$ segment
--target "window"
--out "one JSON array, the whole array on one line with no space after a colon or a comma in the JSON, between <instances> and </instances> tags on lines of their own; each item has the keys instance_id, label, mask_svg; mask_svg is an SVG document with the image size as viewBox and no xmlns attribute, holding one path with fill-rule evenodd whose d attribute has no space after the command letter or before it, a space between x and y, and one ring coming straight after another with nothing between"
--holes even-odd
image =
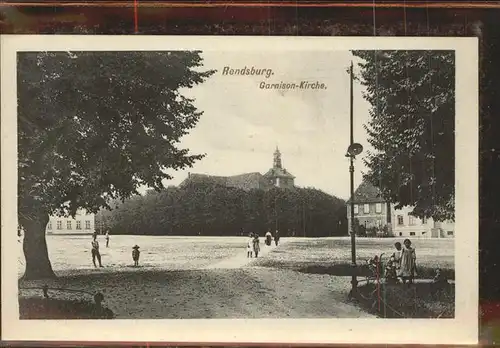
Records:
<instances>
[{"instance_id":1,"label":"window","mask_svg":"<svg viewBox=\"0 0 500 348\"><path fill-rule=\"evenodd\" d=\"M368 204L364 204L364 209L363 209L365 214L371 213L370 212L370 205Z\"/></svg>"},{"instance_id":2,"label":"window","mask_svg":"<svg viewBox=\"0 0 500 348\"><path fill-rule=\"evenodd\" d=\"M409 221L409 225L415 225L415 220L414 216L413 216L409 214L408 213Z\"/></svg>"},{"instance_id":3,"label":"window","mask_svg":"<svg viewBox=\"0 0 500 348\"><path fill-rule=\"evenodd\" d=\"M451 236L455 233L452 231L447 231L447 235L450 236Z\"/></svg>"},{"instance_id":4,"label":"window","mask_svg":"<svg viewBox=\"0 0 500 348\"><path fill-rule=\"evenodd\" d=\"M86 220L85 223L85 229L89 229L91 228L91 224L90 220Z\"/></svg>"},{"instance_id":5,"label":"window","mask_svg":"<svg viewBox=\"0 0 500 348\"><path fill-rule=\"evenodd\" d=\"M354 214L358 214L358 205L354 205Z\"/></svg>"},{"instance_id":6,"label":"window","mask_svg":"<svg viewBox=\"0 0 500 348\"><path fill-rule=\"evenodd\" d=\"M398 224L399 225L404 225L403 215L399 215L397 216Z\"/></svg>"},{"instance_id":7,"label":"window","mask_svg":"<svg viewBox=\"0 0 500 348\"><path fill-rule=\"evenodd\" d=\"M71 221L67 221L67 225L66 229L69 230L73 229L72 228L72 222Z\"/></svg>"},{"instance_id":8,"label":"window","mask_svg":"<svg viewBox=\"0 0 500 348\"><path fill-rule=\"evenodd\" d=\"M425 224L423 225L427 224L427 218L424 216L422 219L422 224Z\"/></svg>"},{"instance_id":9,"label":"window","mask_svg":"<svg viewBox=\"0 0 500 348\"><path fill-rule=\"evenodd\" d=\"M411 236L415 236L415 232L410 232L409 235Z\"/></svg>"},{"instance_id":10,"label":"window","mask_svg":"<svg viewBox=\"0 0 500 348\"><path fill-rule=\"evenodd\" d=\"M382 211L382 204L380 203L376 203L375 209L376 213L381 213Z\"/></svg>"},{"instance_id":11,"label":"window","mask_svg":"<svg viewBox=\"0 0 500 348\"><path fill-rule=\"evenodd\" d=\"M47 227L48 230L52 230L52 222L49 221Z\"/></svg>"},{"instance_id":12,"label":"window","mask_svg":"<svg viewBox=\"0 0 500 348\"><path fill-rule=\"evenodd\" d=\"M81 221L76 221L76 228L77 230L81 230L82 229L81 225Z\"/></svg>"},{"instance_id":13,"label":"window","mask_svg":"<svg viewBox=\"0 0 500 348\"><path fill-rule=\"evenodd\" d=\"M62 229L62 221L58 220L60 221L57 221L57 229L60 230Z\"/></svg>"}]
</instances>

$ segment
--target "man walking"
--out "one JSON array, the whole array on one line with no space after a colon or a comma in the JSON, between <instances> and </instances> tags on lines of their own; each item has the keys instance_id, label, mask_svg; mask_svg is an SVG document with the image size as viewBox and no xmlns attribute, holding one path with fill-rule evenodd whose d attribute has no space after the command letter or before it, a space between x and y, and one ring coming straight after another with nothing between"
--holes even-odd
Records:
<instances>
[{"instance_id":1,"label":"man walking","mask_svg":"<svg viewBox=\"0 0 500 348\"><path fill-rule=\"evenodd\" d=\"M280 237L279 232L280 231L276 230L274 238L275 244L277 247L280 239Z\"/></svg>"},{"instance_id":2,"label":"man walking","mask_svg":"<svg viewBox=\"0 0 500 348\"><path fill-rule=\"evenodd\" d=\"M92 247L91 251L92 253L92 261L94 265L94 267L97 267L96 262L96 258L97 258L99 265L99 267L103 267L102 263L101 262L101 256L99 250L99 244L97 240L97 234L93 234L93 239L91 243Z\"/></svg>"}]
</instances>

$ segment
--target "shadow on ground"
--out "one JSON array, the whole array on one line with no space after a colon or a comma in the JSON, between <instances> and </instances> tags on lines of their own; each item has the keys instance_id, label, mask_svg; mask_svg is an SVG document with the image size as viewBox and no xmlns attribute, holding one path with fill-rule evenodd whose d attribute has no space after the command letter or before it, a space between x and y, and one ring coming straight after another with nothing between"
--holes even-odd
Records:
<instances>
[{"instance_id":1,"label":"shadow on ground","mask_svg":"<svg viewBox=\"0 0 500 348\"><path fill-rule=\"evenodd\" d=\"M95 304L88 301L78 300L68 300L45 298L19 298L19 305L20 319L104 319L113 319L114 313L108 308L98 306Z\"/></svg>"},{"instance_id":2,"label":"shadow on ground","mask_svg":"<svg viewBox=\"0 0 500 348\"><path fill-rule=\"evenodd\" d=\"M272 260L262 260L259 264L260 267L266 267L288 269L294 270L302 273L315 274L325 274L335 276L353 276L353 268L350 263L336 263L320 262L322 263L314 262L283 262ZM435 275L436 269L429 267L419 267L417 271L417 279L432 279ZM372 276L373 272L369 269L367 265L358 265L356 268L356 275L362 277ZM455 280L455 270L448 268L441 268L441 274L449 280Z\"/></svg>"}]
</instances>

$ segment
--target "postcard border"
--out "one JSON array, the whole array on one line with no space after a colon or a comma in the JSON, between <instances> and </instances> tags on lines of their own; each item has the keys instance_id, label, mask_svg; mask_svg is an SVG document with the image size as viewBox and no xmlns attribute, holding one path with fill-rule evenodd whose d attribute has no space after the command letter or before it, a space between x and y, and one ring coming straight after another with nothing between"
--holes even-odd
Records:
<instances>
[{"instance_id":1,"label":"postcard border","mask_svg":"<svg viewBox=\"0 0 500 348\"><path fill-rule=\"evenodd\" d=\"M241 342L258 343L362 343L476 344L478 340L478 105L478 38L422 37L211 37L175 36L3 35L0 37L1 61L1 173L3 178L1 190L2 206L1 218L2 226L2 331L4 340L25 341L111 341L206 342L229 343ZM17 291L17 271L12 266L12 257L8 257L7 250L16 243L17 217L17 183L16 56L17 51L122 50L166 50L172 49L216 51L286 50L290 51L309 50L317 51L362 49L447 49L456 51L456 235L455 240L456 308L455 319L430 320L424 319L400 319L396 320L372 319L253 319L159 320L63 321L54 320L22 321L18 319ZM387 335L387 331L405 334Z\"/></svg>"}]
</instances>

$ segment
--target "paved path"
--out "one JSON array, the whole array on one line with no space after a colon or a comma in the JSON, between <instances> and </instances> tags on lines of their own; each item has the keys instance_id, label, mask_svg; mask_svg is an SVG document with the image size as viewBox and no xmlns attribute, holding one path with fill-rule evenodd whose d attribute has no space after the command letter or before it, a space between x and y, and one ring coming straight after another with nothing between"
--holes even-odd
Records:
<instances>
[{"instance_id":1,"label":"paved path","mask_svg":"<svg viewBox=\"0 0 500 348\"><path fill-rule=\"evenodd\" d=\"M235 269L242 268L246 266L256 258L248 258L246 252L246 248L240 253L232 257L228 258L216 263L204 267L201 269ZM261 248L259 254L259 258L264 256L271 252L275 249L280 247L287 241L280 240L280 244L276 247L273 240L272 245L268 246L263 242L261 242Z\"/></svg>"}]
</instances>

